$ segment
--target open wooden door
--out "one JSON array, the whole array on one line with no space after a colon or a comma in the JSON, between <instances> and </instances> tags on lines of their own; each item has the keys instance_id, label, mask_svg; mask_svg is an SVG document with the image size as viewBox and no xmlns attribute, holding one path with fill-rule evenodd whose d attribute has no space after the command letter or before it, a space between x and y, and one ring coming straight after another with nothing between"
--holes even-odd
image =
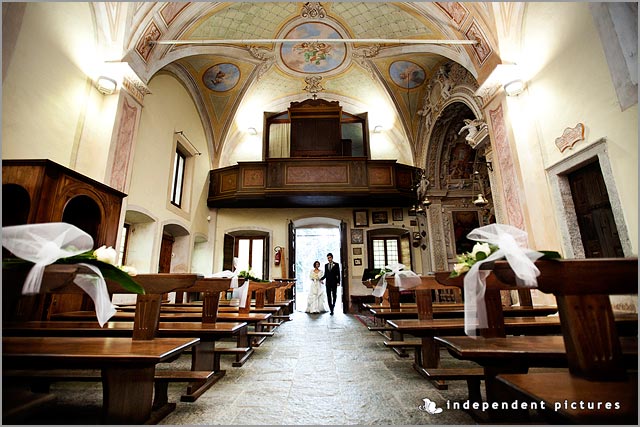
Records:
<instances>
[{"instance_id":1,"label":"open wooden door","mask_svg":"<svg viewBox=\"0 0 640 427\"><path fill-rule=\"evenodd\" d=\"M292 279L296 279L295 265L296 267L296 245L295 247L296 233L295 226L291 220L288 225L288 255L286 259L288 262L288 278ZM296 306L297 282L292 289L293 293L292 298L294 301L294 311Z\"/></svg>"},{"instance_id":2,"label":"open wooden door","mask_svg":"<svg viewBox=\"0 0 640 427\"><path fill-rule=\"evenodd\" d=\"M223 259L223 270L234 271L233 260L234 256L235 242L235 237L229 234L224 234Z\"/></svg>"},{"instance_id":3,"label":"open wooden door","mask_svg":"<svg viewBox=\"0 0 640 427\"><path fill-rule=\"evenodd\" d=\"M340 258L342 265L342 275L341 279L342 285L342 298L343 312L348 313L350 304L349 291L349 279L350 275L349 270L349 255L347 243L347 226L345 222L341 220L340 229Z\"/></svg>"}]
</instances>

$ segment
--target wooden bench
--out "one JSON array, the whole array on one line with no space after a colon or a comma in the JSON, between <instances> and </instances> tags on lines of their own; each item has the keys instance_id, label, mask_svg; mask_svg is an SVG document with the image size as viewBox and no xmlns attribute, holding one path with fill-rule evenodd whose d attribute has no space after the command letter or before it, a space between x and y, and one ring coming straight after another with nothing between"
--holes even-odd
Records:
<instances>
[{"instance_id":1,"label":"wooden bench","mask_svg":"<svg viewBox=\"0 0 640 427\"><path fill-rule=\"evenodd\" d=\"M77 367L102 369L105 421L135 423L160 420L175 408L175 404L152 402L155 372L155 366L160 363L173 361L184 351L198 344L200 338L155 338L158 325L159 306L162 293L194 283L198 275L192 274L175 275L169 274L154 275L138 275L135 280L145 289L146 294L137 296L137 309L130 333L131 338L103 337L3 337L3 366L8 369L16 368L32 370L35 377L46 368L68 368L70 364ZM40 292L79 293L83 292L72 282L76 274L85 272L83 267L72 265L53 265L46 268ZM199 375L193 385L203 386L215 373L211 375ZM106 281L110 292L127 292L116 283ZM184 377L176 372L173 376L164 376L160 382L169 381L173 378ZM135 375L132 370L134 364L136 368Z\"/></svg>"},{"instance_id":2,"label":"wooden bench","mask_svg":"<svg viewBox=\"0 0 640 427\"><path fill-rule=\"evenodd\" d=\"M503 386L500 397L506 396L547 403L545 409L539 411L553 421L583 424L638 424L638 390L637 365L632 373L626 368L621 341L617 331L609 297L613 294L637 294L638 278L638 258L611 258L607 259L594 259L543 261L535 262L541 273L538 279L538 290L553 294L557 300L569 367L568 371L551 375L540 373L498 375L497 384ZM514 274L505 262L496 262L492 271L504 283L515 284ZM603 404L582 407L580 401ZM613 402L612 407L605 406L603 402Z\"/></svg>"}]
</instances>

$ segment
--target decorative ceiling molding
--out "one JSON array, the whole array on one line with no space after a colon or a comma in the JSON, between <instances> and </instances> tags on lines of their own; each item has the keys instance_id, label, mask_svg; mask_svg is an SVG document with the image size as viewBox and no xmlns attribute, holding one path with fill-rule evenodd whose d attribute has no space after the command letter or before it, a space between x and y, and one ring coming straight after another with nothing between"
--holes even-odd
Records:
<instances>
[{"instance_id":1,"label":"decorative ceiling molding","mask_svg":"<svg viewBox=\"0 0 640 427\"><path fill-rule=\"evenodd\" d=\"M308 2L303 5L301 12L301 17L304 18L316 19L320 18L321 19L326 17L326 12L324 8L320 2Z\"/></svg>"},{"instance_id":2,"label":"decorative ceiling molding","mask_svg":"<svg viewBox=\"0 0 640 427\"><path fill-rule=\"evenodd\" d=\"M311 94L315 94L321 91L324 91L325 89L321 84L322 77L320 76L309 76L304 79L306 84L306 86L302 89L305 91Z\"/></svg>"},{"instance_id":3,"label":"decorative ceiling molding","mask_svg":"<svg viewBox=\"0 0 640 427\"><path fill-rule=\"evenodd\" d=\"M275 57L275 53L271 50L254 46L249 46L248 51L250 52L251 56L261 61L261 63L258 67L256 73L256 77L257 81L260 81L264 75L273 65L276 61Z\"/></svg>"},{"instance_id":4,"label":"decorative ceiling molding","mask_svg":"<svg viewBox=\"0 0 640 427\"><path fill-rule=\"evenodd\" d=\"M482 66L486 60L491 54L493 51L486 38L478 23L474 19L472 23L464 35L470 40L475 40L477 43L472 46L474 52L478 61L479 65Z\"/></svg>"},{"instance_id":5,"label":"decorative ceiling molding","mask_svg":"<svg viewBox=\"0 0 640 427\"><path fill-rule=\"evenodd\" d=\"M375 79L376 75L370 62L369 59L375 57L379 54L381 45L376 44L371 46L354 48L352 51L352 57L355 62L361 66Z\"/></svg>"},{"instance_id":6,"label":"decorative ceiling molding","mask_svg":"<svg viewBox=\"0 0 640 427\"><path fill-rule=\"evenodd\" d=\"M175 19L190 3L188 2L166 2L164 6L160 10L159 14L166 25L170 26Z\"/></svg>"},{"instance_id":7,"label":"decorative ceiling molding","mask_svg":"<svg viewBox=\"0 0 640 427\"><path fill-rule=\"evenodd\" d=\"M154 46L151 42L156 41L161 37L161 33L158 27L153 20L151 21L144 32L144 34L141 38L136 46L135 50L146 63Z\"/></svg>"},{"instance_id":8,"label":"decorative ceiling molding","mask_svg":"<svg viewBox=\"0 0 640 427\"><path fill-rule=\"evenodd\" d=\"M462 3L458 2L436 2L435 4L443 10L455 24L456 28L460 29L467 16L469 15L469 11Z\"/></svg>"}]
</instances>

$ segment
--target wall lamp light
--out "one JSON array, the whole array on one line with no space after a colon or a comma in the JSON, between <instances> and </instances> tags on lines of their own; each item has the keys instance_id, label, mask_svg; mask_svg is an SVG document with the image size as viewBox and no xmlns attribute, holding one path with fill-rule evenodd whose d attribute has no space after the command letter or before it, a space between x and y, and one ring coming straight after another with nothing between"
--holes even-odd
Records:
<instances>
[{"instance_id":1,"label":"wall lamp light","mask_svg":"<svg viewBox=\"0 0 640 427\"><path fill-rule=\"evenodd\" d=\"M96 86L98 91L104 95L110 95L114 93L117 87L117 82L113 79L108 77L102 76L97 77Z\"/></svg>"},{"instance_id":2,"label":"wall lamp light","mask_svg":"<svg viewBox=\"0 0 640 427\"><path fill-rule=\"evenodd\" d=\"M257 135L257 131L256 128L252 127L248 127L250 128L247 128L247 131L249 135Z\"/></svg>"},{"instance_id":3,"label":"wall lamp light","mask_svg":"<svg viewBox=\"0 0 640 427\"><path fill-rule=\"evenodd\" d=\"M383 129L382 126L378 125L376 125L373 130L373 133L381 133Z\"/></svg>"}]
</instances>

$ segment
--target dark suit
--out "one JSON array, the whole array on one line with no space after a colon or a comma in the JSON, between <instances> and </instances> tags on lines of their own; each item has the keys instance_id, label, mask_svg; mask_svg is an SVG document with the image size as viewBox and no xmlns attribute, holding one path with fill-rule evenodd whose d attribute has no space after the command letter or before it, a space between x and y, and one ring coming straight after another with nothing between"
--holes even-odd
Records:
<instances>
[{"instance_id":1,"label":"dark suit","mask_svg":"<svg viewBox=\"0 0 640 427\"><path fill-rule=\"evenodd\" d=\"M325 284L326 288L327 297L331 313L333 313L337 297L337 287L340 283L340 268L338 263L334 262L331 269L329 263L325 264L325 269L323 277L319 280L326 280Z\"/></svg>"}]
</instances>

